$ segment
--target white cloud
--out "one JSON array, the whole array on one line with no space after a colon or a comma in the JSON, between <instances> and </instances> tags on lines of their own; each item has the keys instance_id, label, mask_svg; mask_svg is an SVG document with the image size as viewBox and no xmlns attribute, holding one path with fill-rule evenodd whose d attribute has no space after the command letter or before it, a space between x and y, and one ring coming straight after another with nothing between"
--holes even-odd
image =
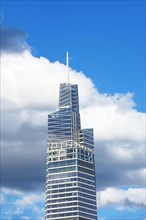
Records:
<instances>
[{"instance_id":1,"label":"white cloud","mask_svg":"<svg viewBox=\"0 0 146 220\"><path fill-rule=\"evenodd\" d=\"M9 188L2 188L2 193L5 195L9 195L18 196L22 195L22 192L18 190Z\"/></svg>"},{"instance_id":2,"label":"white cloud","mask_svg":"<svg viewBox=\"0 0 146 220\"><path fill-rule=\"evenodd\" d=\"M66 66L58 62L52 63L44 57L37 58L33 56L26 50L22 55L4 54L1 61L2 63L2 108L6 110L3 114L4 119L9 118L8 123L7 124L15 124L12 129L19 128L21 124L25 122L36 125L40 124L44 125L46 119L47 111L51 111L57 109L58 103L59 83L66 81ZM133 109L134 103L131 94L116 94L112 96L107 94L100 94L96 89L91 80L86 77L83 73L79 73L73 70L70 70L71 78L71 82L79 84L79 90L81 110L82 127L94 127L95 135L95 139L102 140L122 139L139 140L145 140L144 125L144 120L145 114L137 111ZM17 116L15 116L14 110L17 110ZM7 129L12 126L7 125Z\"/></svg>"},{"instance_id":3,"label":"white cloud","mask_svg":"<svg viewBox=\"0 0 146 220\"><path fill-rule=\"evenodd\" d=\"M140 158L140 156L142 156L144 151L144 147L146 147L141 143L140 142L138 147L137 145L133 143L132 145L129 143L115 143L111 145L109 143L108 147L111 149L109 151L111 155L116 159L114 160L122 160L124 164L125 161L132 161L134 157L136 160L136 157Z\"/></svg>"},{"instance_id":4,"label":"white cloud","mask_svg":"<svg viewBox=\"0 0 146 220\"><path fill-rule=\"evenodd\" d=\"M37 58L32 55L28 50L23 53L19 54L3 54L1 59L2 69L2 132L3 146L2 148L5 158L9 158L7 162L3 159L3 163L5 168L10 175L6 179L7 183L13 183L13 187L30 187L39 186L43 181L42 174L35 171L38 166L41 173L44 168L45 159L47 130L47 114L51 111L56 110L58 105L59 83L67 81L66 66L57 61L52 63L47 59L43 57ZM143 171L144 165L144 153L145 129L144 125L145 119L145 114L134 109L135 104L133 98L133 94L129 93L125 94L101 94L90 79L86 77L83 73L70 69L70 82L79 84L79 98L81 110L81 122L82 128L90 127L94 127L97 170L97 187L117 186L120 184L127 185L131 184L138 185L142 185L144 181L144 175ZM20 204L29 204L26 196L16 201ZM32 201L38 198L32 196ZM25 172L26 167L31 168ZM30 173L34 173L34 179ZM11 179L15 176L15 181ZM25 157L27 157L27 167L26 161ZM135 178L137 174L139 178Z\"/></svg>"},{"instance_id":5,"label":"white cloud","mask_svg":"<svg viewBox=\"0 0 146 220\"><path fill-rule=\"evenodd\" d=\"M98 106L98 101L91 106L89 104L88 108L84 108L81 112L82 121L82 125L85 127L94 127L95 135L95 139L98 140L111 140L115 139L119 140L123 139L134 140L142 141L145 139L144 124L144 117L145 117L144 113L139 113L135 110L131 108L125 109L120 106L120 100L118 104L118 102L112 103L112 104L108 102L110 98L112 102L115 97L114 96L109 98L105 99L105 105L103 106ZM121 111L118 109L121 108ZM125 94L125 98L126 100L126 96Z\"/></svg>"},{"instance_id":6,"label":"white cloud","mask_svg":"<svg viewBox=\"0 0 146 220\"><path fill-rule=\"evenodd\" d=\"M144 168L142 169L128 170L125 172L125 178L131 179L131 183L132 181L133 183L137 181L135 180L139 180L144 183L142 184L145 185L145 183L146 169Z\"/></svg>"},{"instance_id":7,"label":"white cloud","mask_svg":"<svg viewBox=\"0 0 146 220\"><path fill-rule=\"evenodd\" d=\"M38 58L32 56L29 52L25 51L22 55L4 54L2 57L2 86L3 84L2 96L5 108L9 109L16 108L14 109L23 108L35 108L33 109L40 108L53 107L57 107L59 83L66 81L66 66L58 62L52 63L47 59L42 57ZM87 102L84 96L90 100L92 100L92 96L90 98L90 93L92 94L96 91L91 87L91 81L85 77L82 73L76 73L75 71L71 70L72 77L72 81L75 82L82 81L82 87L88 89L89 87L89 91L84 89L81 89L81 95L83 100L83 104ZM91 89L93 92L91 93Z\"/></svg>"},{"instance_id":8,"label":"white cloud","mask_svg":"<svg viewBox=\"0 0 146 220\"><path fill-rule=\"evenodd\" d=\"M105 190L98 192L98 206L101 207L109 205L116 205L116 207L120 210L124 209L131 208L131 206L138 207L142 207L146 206L146 202L145 198L146 190L142 188L128 188L127 190L112 188L106 188Z\"/></svg>"},{"instance_id":9,"label":"white cloud","mask_svg":"<svg viewBox=\"0 0 146 220\"><path fill-rule=\"evenodd\" d=\"M44 205L44 201L45 197L44 193L40 192L33 192L35 193L30 192L26 192L15 190L14 190L7 188L2 188L1 190L1 194L2 198L4 197L3 209L3 216L5 216L4 219L13 219L13 215L15 219L17 215L22 217L20 219L24 220L35 219L44 219L44 212L45 210ZM29 213L29 217L28 215Z\"/></svg>"},{"instance_id":10,"label":"white cloud","mask_svg":"<svg viewBox=\"0 0 146 220\"><path fill-rule=\"evenodd\" d=\"M43 195L31 193L27 194L26 194L21 197L20 198L16 200L14 204L20 208L21 207L23 207L23 210L26 206L27 207L34 205L34 204L39 202L42 201L42 196L43 198L44 194Z\"/></svg>"}]
</instances>

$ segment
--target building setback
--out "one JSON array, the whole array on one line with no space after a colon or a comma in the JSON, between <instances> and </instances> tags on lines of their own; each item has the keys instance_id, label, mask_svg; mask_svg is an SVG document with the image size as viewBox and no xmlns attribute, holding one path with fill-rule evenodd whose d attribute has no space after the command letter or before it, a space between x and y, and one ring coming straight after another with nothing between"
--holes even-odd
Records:
<instances>
[{"instance_id":1,"label":"building setback","mask_svg":"<svg viewBox=\"0 0 146 220\"><path fill-rule=\"evenodd\" d=\"M78 93L78 86L68 83L60 83L59 102L59 110L48 115L48 130L47 153L46 176L46 192L45 215L45 219L48 220L97 220L96 193L95 167L94 150L94 146L93 129L81 129L80 120L79 106Z\"/></svg>"}]
</instances>

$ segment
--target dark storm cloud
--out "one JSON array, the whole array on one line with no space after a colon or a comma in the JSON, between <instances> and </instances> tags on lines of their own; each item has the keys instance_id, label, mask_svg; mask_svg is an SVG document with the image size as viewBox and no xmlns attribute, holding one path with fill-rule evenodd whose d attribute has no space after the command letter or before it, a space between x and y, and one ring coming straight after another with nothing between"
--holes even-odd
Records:
<instances>
[{"instance_id":1,"label":"dark storm cloud","mask_svg":"<svg viewBox=\"0 0 146 220\"><path fill-rule=\"evenodd\" d=\"M2 128L1 137L2 141L1 160L2 186L21 190L44 190L45 185L46 159L47 137L47 116L45 125L32 125L30 121L24 122L19 123L19 111L8 112L4 111L6 112L2 114L3 118L1 122ZM122 140L120 141L115 140L111 141L95 141L96 164L96 168L97 190L99 191L104 188L112 186L113 187L118 187L122 185L142 185L144 181L140 178L135 178L135 176L132 176L132 172L142 169L144 166L144 158L140 155L138 150L143 143L137 142L136 141ZM128 146L129 153L132 153L130 161L127 159L123 160L120 155L116 156L113 153L113 146L117 148L121 146ZM131 175L126 176L128 171ZM137 153L135 154L133 153L133 149Z\"/></svg>"},{"instance_id":2,"label":"dark storm cloud","mask_svg":"<svg viewBox=\"0 0 146 220\"><path fill-rule=\"evenodd\" d=\"M3 143L1 163L1 183L3 187L13 188L16 189L26 191L44 190L45 184L45 178L46 150L45 146L46 146L45 142L41 140L41 141L34 142L36 141L31 142L20 143L22 142L10 143Z\"/></svg>"},{"instance_id":3,"label":"dark storm cloud","mask_svg":"<svg viewBox=\"0 0 146 220\"><path fill-rule=\"evenodd\" d=\"M1 53L21 53L27 49L30 50L30 49L29 45L25 41L27 37L26 33L16 28L12 28L3 26L1 28L1 36L0 45Z\"/></svg>"},{"instance_id":4,"label":"dark storm cloud","mask_svg":"<svg viewBox=\"0 0 146 220\"><path fill-rule=\"evenodd\" d=\"M18 131L12 136L7 134L7 141L4 137L3 141L1 154L2 153L1 169L2 173L2 186L22 190L30 191L36 190L40 190L44 191L45 187L46 158L47 131L46 127L37 126L32 126L28 124L23 123ZM137 185L141 184L141 180L137 178L134 180L129 177L126 177L125 174L127 170L132 172L137 170L143 168L144 165L142 159L139 162L139 156L136 161L135 157L132 161L119 161L111 155L107 149L107 142L96 142L96 172L97 186L97 190L111 186L116 187L122 185L138 184ZM136 144L132 143L130 144L134 147L136 147Z\"/></svg>"},{"instance_id":5,"label":"dark storm cloud","mask_svg":"<svg viewBox=\"0 0 146 220\"><path fill-rule=\"evenodd\" d=\"M111 154L112 149L110 149L110 146L114 145L118 141L114 140L116 141L106 141L98 142L98 140L95 144L96 148L95 154L96 152L96 169L97 189L100 189L99 190L103 188L110 187L118 187L122 185L124 186L128 185L143 186L144 184L144 179L138 178L135 179L135 176L133 176L133 173L139 170L144 168L145 161L143 156L142 158L138 153L135 155L133 155L131 160L126 159L126 160L121 159L120 155L116 158L115 156ZM121 145L125 146L123 145L128 144L132 149L133 150L134 148L138 150L139 146L143 144L143 148L144 147L144 143L138 142L134 142L126 140L124 141L120 141L120 146ZM127 172L131 173L129 174L131 175L127 175ZM117 143L117 149L118 147L119 143Z\"/></svg>"},{"instance_id":6,"label":"dark storm cloud","mask_svg":"<svg viewBox=\"0 0 146 220\"><path fill-rule=\"evenodd\" d=\"M45 183L46 161L46 157L47 135L47 130L45 126L34 126L24 123L22 123L19 129L11 133L6 133L6 131L3 131L1 137L2 141L1 146L2 146L1 151L1 183L3 187L13 188L16 189L30 191L36 190L44 190Z\"/></svg>"}]
</instances>

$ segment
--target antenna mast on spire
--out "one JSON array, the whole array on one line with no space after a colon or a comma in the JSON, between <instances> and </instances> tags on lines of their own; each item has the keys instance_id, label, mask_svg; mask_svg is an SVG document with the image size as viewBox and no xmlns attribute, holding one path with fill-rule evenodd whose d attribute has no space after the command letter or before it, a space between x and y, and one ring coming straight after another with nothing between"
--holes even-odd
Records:
<instances>
[{"instance_id":1,"label":"antenna mast on spire","mask_svg":"<svg viewBox=\"0 0 146 220\"><path fill-rule=\"evenodd\" d=\"M69 83L69 63L68 50L66 53L66 60L67 74L67 83Z\"/></svg>"}]
</instances>

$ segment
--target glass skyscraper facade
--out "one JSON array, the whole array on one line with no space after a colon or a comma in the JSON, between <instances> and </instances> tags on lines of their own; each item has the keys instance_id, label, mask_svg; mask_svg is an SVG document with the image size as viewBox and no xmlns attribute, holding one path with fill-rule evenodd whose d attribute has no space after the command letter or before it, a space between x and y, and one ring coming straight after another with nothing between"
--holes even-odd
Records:
<instances>
[{"instance_id":1,"label":"glass skyscraper facade","mask_svg":"<svg viewBox=\"0 0 146 220\"><path fill-rule=\"evenodd\" d=\"M48 132L47 153L46 176L46 192L45 215L45 220L97 220L96 193L95 167L94 150L94 146L93 129L81 129L80 120L79 106L78 93L78 86L68 83L60 83L59 102L59 110L48 115Z\"/></svg>"}]
</instances>

